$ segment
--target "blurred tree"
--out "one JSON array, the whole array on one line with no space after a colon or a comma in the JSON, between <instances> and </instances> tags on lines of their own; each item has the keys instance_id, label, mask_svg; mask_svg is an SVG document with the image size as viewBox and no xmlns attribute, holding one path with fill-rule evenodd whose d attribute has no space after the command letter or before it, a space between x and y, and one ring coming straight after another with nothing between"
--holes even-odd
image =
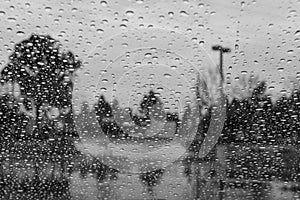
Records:
<instances>
[{"instance_id":1,"label":"blurred tree","mask_svg":"<svg viewBox=\"0 0 300 200\"><path fill-rule=\"evenodd\" d=\"M223 131L222 141L226 143L243 142L251 142L255 141L258 142L257 139L266 139L266 136L262 136L268 134L265 121L266 122L265 118L271 113L272 103L270 98L266 96L266 83L263 81L256 83L256 87L252 87L252 92L247 98L243 97L242 99L234 98L227 106L227 117Z\"/></svg>"},{"instance_id":2,"label":"blurred tree","mask_svg":"<svg viewBox=\"0 0 300 200\"><path fill-rule=\"evenodd\" d=\"M98 121L104 133L105 134L113 138L126 137L128 137L127 136L115 121L113 118L113 113L111 105L106 101L103 95L101 95L99 99L97 104L95 106L95 110L97 118Z\"/></svg>"},{"instance_id":3,"label":"blurred tree","mask_svg":"<svg viewBox=\"0 0 300 200\"><path fill-rule=\"evenodd\" d=\"M163 174L166 171L163 169L159 169L157 170L151 171L143 173L140 174L140 178L142 183L145 185L146 185L148 191L151 196L154 196L153 187L159 184L162 178Z\"/></svg>"},{"instance_id":4,"label":"blurred tree","mask_svg":"<svg viewBox=\"0 0 300 200\"><path fill-rule=\"evenodd\" d=\"M0 96L0 130L1 134L0 137L0 141L8 141L11 139L23 139L26 137L26 133L28 129L27 127L29 123L30 119L30 117L21 112L20 107L20 105L18 101L14 96L8 94L4 94Z\"/></svg>"},{"instance_id":5,"label":"blurred tree","mask_svg":"<svg viewBox=\"0 0 300 200\"><path fill-rule=\"evenodd\" d=\"M59 42L48 35L47 36L34 34L29 37L31 38L22 41L15 45L14 52L10 55L8 63L1 72L1 83L4 84L8 82L17 83L19 86L21 95L25 97L33 100L35 109L36 126L35 135L38 136L41 124L42 105L47 105L59 108L60 109L71 106L72 90L73 87L72 76L75 70L81 66L81 62L77 60L72 52L62 52L60 46Z\"/></svg>"}]
</instances>

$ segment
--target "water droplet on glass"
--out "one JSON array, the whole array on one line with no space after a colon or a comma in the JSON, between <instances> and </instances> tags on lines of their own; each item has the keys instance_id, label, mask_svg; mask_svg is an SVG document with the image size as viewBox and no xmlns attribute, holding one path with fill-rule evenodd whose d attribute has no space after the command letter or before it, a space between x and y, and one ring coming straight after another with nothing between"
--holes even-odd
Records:
<instances>
[{"instance_id":1,"label":"water droplet on glass","mask_svg":"<svg viewBox=\"0 0 300 200\"><path fill-rule=\"evenodd\" d=\"M26 34L22 31L17 31L17 33L15 33L19 36L24 36Z\"/></svg>"},{"instance_id":2,"label":"water droplet on glass","mask_svg":"<svg viewBox=\"0 0 300 200\"><path fill-rule=\"evenodd\" d=\"M171 78L173 76L171 74L165 73L164 76L166 78Z\"/></svg>"},{"instance_id":3,"label":"water droplet on glass","mask_svg":"<svg viewBox=\"0 0 300 200\"><path fill-rule=\"evenodd\" d=\"M100 89L101 92L106 92L107 90L108 89L103 87L101 88Z\"/></svg>"},{"instance_id":4,"label":"water droplet on glass","mask_svg":"<svg viewBox=\"0 0 300 200\"><path fill-rule=\"evenodd\" d=\"M142 0L136 0L136 3L141 4L145 1Z\"/></svg>"},{"instance_id":5,"label":"water droplet on glass","mask_svg":"<svg viewBox=\"0 0 300 200\"><path fill-rule=\"evenodd\" d=\"M123 24L122 25L121 23L120 28L125 29L127 28L127 25Z\"/></svg>"},{"instance_id":6,"label":"water droplet on glass","mask_svg":"<svg viewBox=\"0 0 300 200\"><path fill-rule=\"evenodd\" d=\"M128 12L127 10L125 14L129 17L133 16L134 15L134 11L130 10L128 10Z\"/></svg>"},{"instance_id":7,"label":"water droplet on glass","mask_svg":"<svg viewBox=\"0 0 300 200\"><path fill-rule=\"evenodd\" d=\"M241 3L241 4L242 9L245 5L245 2L243 0Z\"/></svg>"},{"instance_id":8,"label":"water droplet on glass","mask_svg":"<svg viewBox=\"0 0 300 200\"><path fill-rule=\"evenodd\" d=\"M168 12L168 14L171 18L172 17L174 16L174 12Z\"/></svg>"},{"instance_id":9,"label":"water droplet on glass","mask_svg":"<svg viewBox=\"0 0 300 200\"><path fill-rule=\"evenodd\" d=\"M279 67L276 69L280 72L284 71L284 68L283 67Z\"/></svg>"},{"instance_id":10,"label":"water droplet on glass","mask_svg":"<svg viewBox=\"0 0 300 200\"><path fill-rule=\"evenodd\" d=\"M145 53L145 57L147 58L151 57L152 54L150 53Z\"/></svg>"},{"instance_id":11,"label":"water droplet on glass","mask_svg":"<svg viewBox=\"0 0 300 200\"><path fill-rule=\"evenodd\" d=\"M199 2L198 7L202 7L200 8L204 7L204 3L200 3Z\"/></svg>"},{"instance_id":12,"label":"water droplet on glass","mask_svg":"<svg viewBox=\"0 0 300 200\"><path fill-rule=\"evenodd\" d=\"M121 45L124 47L128 47L128 43L122 43Z\"/></svg>"},{"instance_id":13,"label":"water droplet on glass","mask_svg":"<svg viewBox=\"0 0 300 200\"><path fill-rule=\"evenodd\" d=\"M203 46L205 42L202 40L200 42L199 40L199 45Z\"/></svg>"},{"instance_id":14,"label":"water droplet on glass","mask_svg":"<svg viewBox=\"0 0 300 200\"><path fill-rule=\"evenodd\" d=\"M10 22L15 22L17 20L15 19L17 18L11 17L6 20Z\"/></svg>"},{"instance_id":15,"label":"water droplet on glass","mask_svg":"<svg viewBox=\"0 0 300 200\"><path fill-rule=\"evenodd\" d=\"M99 3L103 6L107 6L107 2L106 1L102 1Z\"/></svg>"},{"instance_id":16,"label":"water droplet on glass","mask_svg":"<svg viewBox=\"0 0 300 200\"><path fill-rule=\"evenodd\" d=\"M52 9L52 7L46 7L44 8L46 12L50 12Z\"/></svg>"},{"instance_id":17,"label":"water droplet on glass","mask_svg":"<svg viewBox=\"0 0 300 200\"><path fill-rule=\"evenodd\" d=\"M186 17L190 15L185 11L180 11L180 15Z\"/></svg>"},{"instance_id":18,"label":"water droplet on glass","mask_svg":"<svg viewBox=\"0 0 300 200\"><path fill-rule=\"evenodd\" d=\"M293 15L297 13L296 10L293 10L289 11L289 14Z\"/></svg>"},{"instance_id":19,"label":"water droplet on glass","mask_svg":"<svg viewBox=\"0 0 300 200\"><path fill-rule=\"evenodd\" d=\"M97 31L96 29L97 33L103 33L105 31L102 29L97 29Z\"/></svg>"}]
</instances>

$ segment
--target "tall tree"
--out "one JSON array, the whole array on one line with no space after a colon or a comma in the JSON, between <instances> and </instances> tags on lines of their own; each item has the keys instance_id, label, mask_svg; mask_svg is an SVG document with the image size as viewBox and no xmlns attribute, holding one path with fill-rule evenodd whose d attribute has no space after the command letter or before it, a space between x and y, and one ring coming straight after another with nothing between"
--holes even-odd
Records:
<instances>
[{"instance_id":1,"label":"tall tree","mask_svg":"<svg viewBox=\"0 0 300 200\"><path fill-rule=\"evenodd\" d=\"M41 120L42 106L45 105L56 107L60 109L66 107L70 107L71 105L72 90L73 86L72 80L72 76L75 70L81 66L81 62L75 58L74 54L69 51L65 52L61 50L61 46L59 42L48 35L41 35L33 34L28 38L15 45L14 51L9 58L9 62L1 72L1 83L4 84L10 82L19 84L21 94L27 98L32 99L35 105L35 112L37 132L40 128Z\"/></svg>"}]
</instances>

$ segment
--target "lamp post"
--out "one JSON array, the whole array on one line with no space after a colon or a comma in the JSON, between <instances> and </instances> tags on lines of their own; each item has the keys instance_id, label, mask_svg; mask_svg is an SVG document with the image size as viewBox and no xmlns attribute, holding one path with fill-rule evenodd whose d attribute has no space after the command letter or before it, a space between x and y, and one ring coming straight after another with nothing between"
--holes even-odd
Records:
<instances>
[{"instance_id":1,"label":"lamp post","mask_svg":"<svg viewBox=\"0 0 300 200\"><path fill-rule=\"evenodd\" d=\"M225 48L220 45L214 45L213 47L212 45L212 50L215 51L219 51L220 53L220 72L221 80L221 84L224 83L223 65L223 53L228 53L232 50L229 48ZM224 188L225 190L225 181L222 179L225 178L224 179L227 177L224 177L222 178L220 178L219 183L220 184L219 187L219 200L223 200L224 195L225 193Z\"/></svg>"},{"instance_id":2,"label":"lamp post","mask_svg":"<svg viewBox=\"0 0 300 200\"><path fill-rule=\"evenodd\" d=\"M220 45L214 45L213 47L212 45L212 50L217 51L221 52L220 53L220 73L222 82L224 81L223 68L223 53L227 53L231 52L231 49L229 48L225 48Z\"/></svg>"}]
</instances>

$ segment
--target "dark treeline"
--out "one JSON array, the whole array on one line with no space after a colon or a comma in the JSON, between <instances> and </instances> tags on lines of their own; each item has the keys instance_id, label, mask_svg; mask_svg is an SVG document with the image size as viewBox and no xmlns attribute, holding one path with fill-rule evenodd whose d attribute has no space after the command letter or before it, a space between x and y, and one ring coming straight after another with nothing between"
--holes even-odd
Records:
<instances>
[{"instance_id":1,"label":"dark treeline","mask_svg":"<svg viewBox=\"0 0 300 200\"><path fill-rule=\"evenodd\" d=\"M294 90L290 96L283 96L274 102L272 100L270 95L266 94L266 89L267 87L266 82L263 81L258 83L256 87L254 88L251 96L242 99L234 98L231 102L227 101L227 114L225 124L222 132L222 136L219 141L221 143L239 143L262 144L274 144L278 145L291 144L297 144L300 136L300 120L299 116L300 110L300 90ZM204 116L201 124L200 122L199 129L198 138L203 138L209 126L211 109L210 108L208 114ZM195 141L193 147L201 145L201 141Z\"/></svg>"},{"instance_id":2,"label":"dark treeline","mask_svg":"<svg viewBox=\"0 0 300 200\"><path fill-rule=\"evenodd\" d=\"M297 143L300 136L300 120L299 116L300 110L300 90L294 90L289 97L283 96L273 103L271 97L265 93L267 86L265 82L260 82L256 88L253 91L250 97L243 99L233 99L233 102L228 103L227 112L227 119L223 131L222 142L229 143L234 142L240 143L265 144L277 144L279 145Z\"/></svg>"},{"instance_id":3,"label":"dark treeline","mask_svg":"<svg viewBox=\"0 0 300 200\"><path fill-rule=\"evenodd\" d=\"M72 112L72 95L73 85L72 78L77 69L81 67L81 61L70 51L62 51L58 41L49 36L37 35L33 34L29 39L24 40L16 45L13 53L10 55L8 63L1 72L1 84L17 84L20 91L20 96L18 99L10 94L2 94L0 98L0 129L1 133L0 137L2 141L9 139L48 139L54 136L67 136L76 137L78 136L74 128ZM241 99L234 98L227 106L227 117L220 142L225 143L239 142L252 143L265 143L272 144L296 142L298 137L300 126L299 122L300 100L300 91L295 89L289 97L283 96L275 102L272 102L271 97L266 94L267 84L261 81L248 97ZM149 116L147 116L147 106L154 104L158 99L154 96L154 92L150 91L141 102L141 110L146 110L144 116L131 116L135 123L143 125L149 123ZM97 114L100 118L101 124L101 116L111 117L111 109L103 97L99 98ZM208 113L199 126L199 134L202 139L210 123L210 116ZM46 111L54 107L58 109L58 115L54 118L47 116ZM167 118L172 121L178 121L178 117L176 114L168 113ZM112 129L111 128L103 126L106 132ZM32 116L26 115L24 111L32 113Z\"/></svg>"},{"instance_id":4,"label":"dark treeline","mask_svg":"<svg viewBox=\"0 0 300 200\"><path fill-rule=\"evenodd\" d=\"M104 96L100 96L96 105L95 106L95 112L99 123L101 127L103 132L111 138L130 138L119 126L113 119L113 112L111 104L107 102ZM149 126L151 124L150 111L153 105L161 104L161 100L156 96L154 91L150 90L149 94L145 95L140 103L139 110L137 114L133 114L131 109L128 107L128 120L134 123L136 126L143 127ZM176 130L174 130L174 135L178 129L179 125L179 121L178 113L167 112L165 115L165 120L168 122L176 122ZM124 116L121 118L125 118ZM113 120L106 120L111 119Z\"/></svg>"},{"instance_id":5,"label":"dark treeline","mask_svg":"<svg viewBox=\"0 0 300 200\"><path fill-rule=\"evenodd\" d=\"M81 61L77 59L73 53L69 51L62 51L58 41L49 36L33 35L29 38L15 45L14 52L10 55L8 63L1 72L1 85L9 83L18 85L21 94L19 100L12 95L6 94L1 95L0 100L0 122L1 140L34 138L39 139L47 139L54 135L69 136L73 137L77 135L73 127L72 104L71 106L73 84L72 79L73 75L81 65ZM295 89L289 97L283 96L274 103L266 92L267 86L265 82L260 82L249 97L242 99L234 99L228 103L227 110L227 119L223 131L221 142L228 143L236 142L257 143L267 143L272 144L277 143L296 142L298 137L299 131L300 91ZM110 109L102 96L98 103L99 108L97 112L98 116L110 115ZM157 100L152 90L148 95L146 95L141 103L141 110L147 110L146 105L154 104ZM209 124L210 115L208 114L199 125L199 134L205 135L205 132ZM146 113L144 117L132 116L136 124L147 124L149 120ZM52 107L57 108L59 112L58 116L54 119L47 117L46 112ZM178 117L169 113L167 117L178 122ZM32 116L28 116L21 111L22 109L33 114ZM106 127L106 131L111 129Z\"/></svg>"}]
</instances>

